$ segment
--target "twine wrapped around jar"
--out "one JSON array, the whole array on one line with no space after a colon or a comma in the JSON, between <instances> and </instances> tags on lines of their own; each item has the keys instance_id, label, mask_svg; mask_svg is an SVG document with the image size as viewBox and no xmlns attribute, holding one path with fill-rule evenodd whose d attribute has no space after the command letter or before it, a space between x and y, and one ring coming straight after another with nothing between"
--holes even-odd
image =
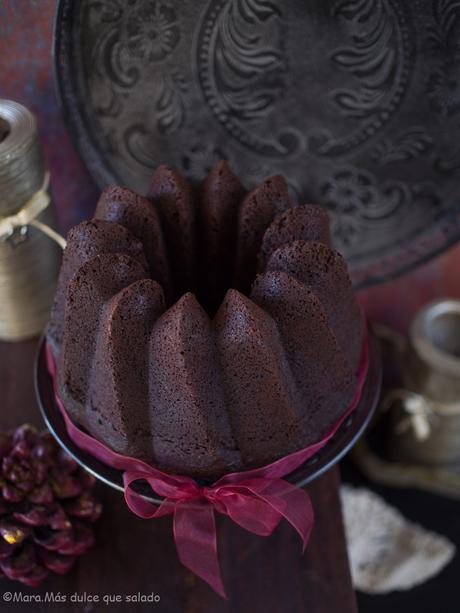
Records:
<instances>
[{"instance_id":1,"label":"twine wrapped around jar","mask_svg":"<svg viewBox=\"0 0 460 613\"><path fill-rule=\"evenodd\" d=\"M0 99L0 339L9 341L20 340L32 337L41 332L48 318L60 265L61 253L58 242L64 242L51 227L54 223L48 191L48 178L39 141L36 121L32 113L18 103Z\"/></svg>"}]
</instances>

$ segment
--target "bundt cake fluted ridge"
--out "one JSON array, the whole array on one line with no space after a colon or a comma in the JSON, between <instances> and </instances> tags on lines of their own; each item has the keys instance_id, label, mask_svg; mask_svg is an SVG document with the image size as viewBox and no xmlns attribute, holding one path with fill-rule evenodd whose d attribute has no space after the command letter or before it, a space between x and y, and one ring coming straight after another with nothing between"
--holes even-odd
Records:
<instances>
[{"instance_id":1,"label":"bundt cake fluted ridge","mask_svg":"<svg viewBox=\"0 0 460 613\"><path fill-rule=\"evenodd\" d=\"M78 224L69 234L47 336L57 367L59 393L72 419L116 451L145 460L169 472L212 478L229 472L266 464L318 440L344 411L353 397L363 338L363 324L343 258L331 248L327 213L315 205L294 206L283 178L275 175L248 192L225 162L220 162L199 186L192 185L171 168L157 167L145 198L124 187L111 186L102 193L93 220Z\"/></svg>"}]
</instances>

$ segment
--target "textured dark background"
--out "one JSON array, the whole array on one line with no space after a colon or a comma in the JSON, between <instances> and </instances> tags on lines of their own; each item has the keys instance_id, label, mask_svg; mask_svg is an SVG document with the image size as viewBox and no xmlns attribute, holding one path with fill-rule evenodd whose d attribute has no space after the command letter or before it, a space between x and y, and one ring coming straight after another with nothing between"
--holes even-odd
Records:
<instances>
[{"instance_id":1,"label":"textured dark background","mask_svg":"<svg viewBox=\"0 0 460 613\"><path fill-rule=\"evenodd\" d=\"M98 192L87 174L72 145L60 115L54 91L51 55L52 26L55 7L53 0L0 0L0 97L10 98L25 104L37 114L46 157L52 173L52 183L59 223L63 231L92 213ZM445 295L460 298L459 268L460 262L460 246L451 249L442 256L405 276L382 285L360 292L360 299L372 318L392 325L398 329L405 330L414 311L429 299ZM458 578L460 570L459 553L455 561L438 577L409 592L382 597L359 596L360 610L365 613L409 612L428 613L432 612L455 613L460 610L459 600L460 592ZM448 535L460 547L460 504L444 499L409 490L402 491L385 488L375 488L409 517L427 527ZM346 478L357 483L363 482L361 476L349 466L344 466Z\"/></svg>"}]
</instances>

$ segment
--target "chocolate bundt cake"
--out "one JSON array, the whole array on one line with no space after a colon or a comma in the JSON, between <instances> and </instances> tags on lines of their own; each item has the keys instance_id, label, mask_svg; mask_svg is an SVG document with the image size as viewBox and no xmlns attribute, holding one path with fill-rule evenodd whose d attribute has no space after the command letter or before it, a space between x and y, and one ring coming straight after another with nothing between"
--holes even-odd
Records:
<instances>
[{"instance_id":1,"label":"chocolate bundt cake","mask_svg":"<svg viewBox=\"0 0 460 613\"><path fill-rule=\"evenodd\" d=\"M102 193L93 219L79 224L70 231L46 338L56 361L59 394L72 419L118 452L143 459L169 472L207 478L263 465L319 440L346 409L353 398L363 339L363 323L343 258L330 247L328 215L317 205L293 206L283 177L273 176L248 192L222 161L199 186L193 186L170 167L158 167L146 198L122 187L111 186Z\"/></svg>"}]
</instances>

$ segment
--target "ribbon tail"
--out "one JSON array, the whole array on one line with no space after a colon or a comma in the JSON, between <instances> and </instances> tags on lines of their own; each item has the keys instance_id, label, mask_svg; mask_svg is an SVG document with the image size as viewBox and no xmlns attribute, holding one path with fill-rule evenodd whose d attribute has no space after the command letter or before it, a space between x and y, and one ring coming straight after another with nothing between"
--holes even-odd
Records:
<instances>
[{"instance_id":1,"label":"ribbon tail","mask_svg":"<svg viewBox=\"0 0 460 613\"><path fill-rule=\"evenodd\" d=\"M264 500L290 523L298 533L302 539L304 552L310 537L314 522L314 512L310 497L306 491L285 481L273 481L259 496Z\"/></svg>"},{"instance_id":2,"label":"ribbon tail","mask_svg":"<svg viewBox=\"0 0 460 613\"><path fill-rule=\"evenodd\" d=\"M284 516L288 522L292 525L302 538L302 553L304 553L310 538L314 523L314 510L309 494L304 490L300 490L299 497L303 499L304 508L301 512L297 506L288 506L288 507Z\"/></svg>"},{"instance_id":3,"label":"ribbon tail","mask_svg":"<svg viewBox=\"0 0 460 613\"><path fill-rule=\"evenodd\" d=\"M215 516L213 507L206 503L196 504L191 508L179 503L175 507L173 525L175 542L179 558L182 564L205 581L223 598L227 598L221 575L217 551Z\"/></svg>"}]
</instances>

